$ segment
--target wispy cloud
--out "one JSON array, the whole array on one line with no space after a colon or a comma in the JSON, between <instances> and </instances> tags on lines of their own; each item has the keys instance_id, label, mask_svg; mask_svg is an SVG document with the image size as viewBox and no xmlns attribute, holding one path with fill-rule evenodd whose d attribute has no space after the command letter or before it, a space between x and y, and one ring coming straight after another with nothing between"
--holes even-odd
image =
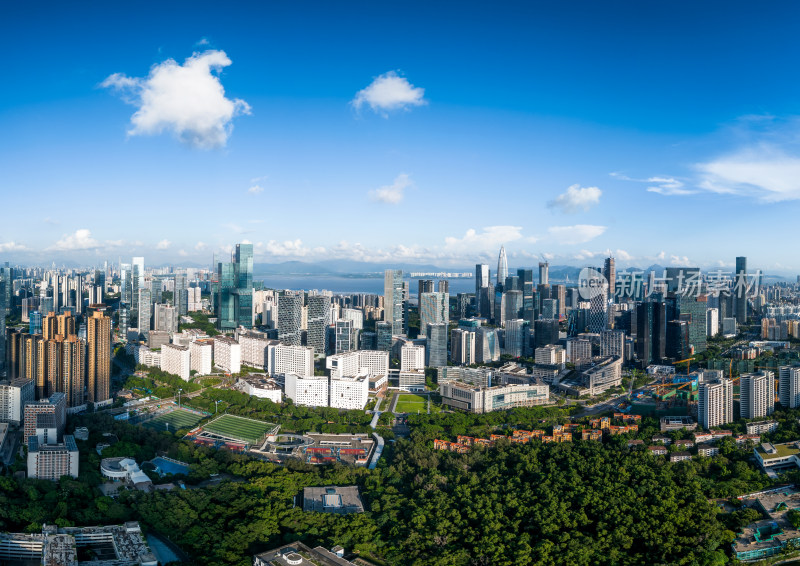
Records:
<instances>
[{"instance_id":1,"label":"wispy cloud","mask_svg":"<svg viewBox=\"0 0 800 566\"><path fill-rule=\"evenodd\" d=\"M547 229L551 238L557 241L557 243L569 245L580 244L593 240L603 234L607 228L606 226L579 224L580 225L562 226L553 226Z\"/></svg>"},{"instance_id":2,"label":"wispy cloud","mask_svg":"<svg viewBox=\"0 0 800 566\"><path fill-rule=\"evenodd\" d=\"M12 241L10 242L0 242L0 252L26 251L28 249L25 245Z\"/></svg>"},{"instance_id":3,"label":"wispy cloud","mask_svg":"<svg viewBox=\"0 0 800 566\"><path fill-rule=\"evenodd\" d=\"M195 53L181 65L171 59L153 66L148 76L144 78L130 77L120 73L112 74L101 83L102 87L111 88L121 93L124 100L137 108L131 119L130 135L156 135L166 131L171 132L182 142L193 147L204 149L225 147L233 127L232 121L235 116L250 113L251 108L244 100L227 98L218 75L221 70L233 63L223 51L210 50L202 53Z\"/></svg>"},{"instance_id":4,"label":"wispy cloud","mask_svg":"<svg viewBox=\"0 0 800 566\"><path fill-rule=\"evenodd\" d=\"M518 226L503 225L483 227L480 232L471 228L467 230L463 237L445 237L445 249L450 252L461 253L471 251L490 251L498 249L501 245L522 239L522 227Z\"/></svg>"},{"instance_id":5,"label":"wispy cloud","mask_svg":"<svg viewBox=\"0 0 800 566\"><path fill-rule=\"evenodd\" d=\"M574 213L580 211L587 211L599 204L602 191L597 187L582 187L578 184L574 184L567 188L566 192L560 195L555 199L548 203L548 207L553 208L557 208L566 213Z\"/></svg>"},{"instance_id":6,"label":"wispy cloud","mask_svg":"<svg viewBox=\"0 0 800 566\"><path fill-rule=\"evenodd\" d=\"M368 105L373 111L378 112L386 116L386 112L394 110L407 109L411 107L424 105L428 103L424 98L424 89L413 85L404 77L400 75L395 71L390 71L375 78L371 84L357 93L351 103L356 110L360 110L363 105Z\"/></svg>"},{"instance_id":7,"label":"wispy cloud","mask_svg":"<svg viewBox=\"0 0 800 566\"><path fill-rule=\"evenodd\" d=\"M391 204L398 204L403 200L405 189L413 185L409 175L405 174L400 174L395 179L392 185L388 185L369 191L370 200Z\"/></svg>"},{"instance_id":8,"label":"wispy cloud","mask_svg":"<svg viewBox=\"0 0 800 566\"><path fill-rule=\"evenodd\" d=\"M660 194L666 196L681 196L694 194L698 192L697 190L687 187L685 181L671 176L653 176L645 178L633 178L618 172L613 172L609 174L616 179L650 185L645 189L649 192Z\"/></svg>"},{"instance_id":9,"label":"wispy cloud","mask_svg":"<svg viewBox=\"0 0 800 566\"><path fill-rule=\"evenodd\" d=\"M729 155L725 155L704 163L697 164L696 168L701 178L700 187L713 193L749 196L764 202L777 202L800 199L800 157L788 153L782 148L772 145L762 144L755 147L745 148Z\"/></svg>"},{"instance_id":10,"label":"wispy cloud","mask_svg":"<svg viewBox=\"0 0 800 566\"><path fill-rule=\"evenodd\" d=\"M247 191L251 194L259 194L263 192L264 188L257 184L252 186Z\"/></svg>"}]
</instances>

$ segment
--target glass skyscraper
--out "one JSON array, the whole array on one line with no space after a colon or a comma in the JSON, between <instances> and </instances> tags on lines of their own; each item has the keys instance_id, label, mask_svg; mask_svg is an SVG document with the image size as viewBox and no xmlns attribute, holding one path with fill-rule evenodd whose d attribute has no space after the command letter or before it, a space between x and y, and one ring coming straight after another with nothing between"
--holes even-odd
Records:
<instances>
[{"instance_id":1,"label":"glass skyscraper","mask_svg":"<svg viewBox=\"0 0 800 566\"><path fill-rule=\"evenodd\" d=\"M221 331L232 331L241 326L248 329L252 328L253 308L253 244L237 244L231 263L219 263L217 267L218 286L215 307L218 318L218 326Z\"/></svg>"},{"instance_id":2,"label":"glass skyscraper","mask_svg":"<svg viewBox=\"0 0 800 566\"><path fill-rule=\"evenodd\" d=\"M384 303L384 321L391 325L391 330L393 335L400 335L404 334L405 328L405 307L404 302L405 295L403 281L403 274L402 270L385 270Z\"/></svg>"}]
</instances>

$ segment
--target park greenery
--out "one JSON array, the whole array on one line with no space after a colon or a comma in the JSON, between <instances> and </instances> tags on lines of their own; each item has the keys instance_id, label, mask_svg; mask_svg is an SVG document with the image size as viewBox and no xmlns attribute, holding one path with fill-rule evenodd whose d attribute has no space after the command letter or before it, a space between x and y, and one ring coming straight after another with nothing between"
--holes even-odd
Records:
<instances>
[{"instance_id":1,"label":"park greenery","mask_svg":"<svg viewBox=\"0 0 800 566\"><path fill-rule=\"evenodd\" d=\"M198 311L194 311L187 314L195 322L189 323L183 323L179 324L179 331L183 332L184 330L191 329L198 329L204 332L209 336L214 336L219 334L219 332L214 324L210 322L208 315Z\"/></svg>"},{"instance_id":2,"label":"park greenery","mask_svg":"<svg viewBox=\"0 0 800 566\"><path fill-rule=\"evenodd\" d=\"M432 566L543 564L609 565L660 564L722 565L731 561L726 552L737 530L756 519L753 509L739 508L725 513L718 503L774 484L749 461L752 451L722 439L719 456L672 463L643 449L627 448L632 437L649 442L659 431L657 419L644 417L638 432L606 438L603 442L576 440L570 443L517 445L501 439L490 447L473 447L466 455L433 450L433 438L453 440L460 434L485 437L492 433L510 436L514 429L548 428L575 415L576 408L535 407L478 415L456 412L409 414L410 437L388 443L376 470L338 465L312 466L294 460L280 466L244 455L196 445L182 438L182 432L165 432L116 420L102 413L73 416L67 427L87 426L90 440L81 442L81 477L50 482L0 475L0 530L38 532L46 522L65 526L119 523L130 519L167 536L189 554L193 564L249 566L255 553L296 540L329 547L339 544L378 564ZM277 404L229 390L205 390L190 403L213 413L215 399L226 412L281 424L285 431L367 432L370 415L363 412ZM163 454L190 464L188 476L153 478L157 483L183 479L189 489L148 493L124 490L115 498L100 495L99 456L93 448L99 443L111 443L102 456L131 456L141 463ZM367 512L345 516L303 512L295 502L305 486L359 485ZM777 411L782 428L766 437L775 441L800 438L799 410ZM686 430L667 433L674 439L690 437Z\"/></svg>"}]
</instances>

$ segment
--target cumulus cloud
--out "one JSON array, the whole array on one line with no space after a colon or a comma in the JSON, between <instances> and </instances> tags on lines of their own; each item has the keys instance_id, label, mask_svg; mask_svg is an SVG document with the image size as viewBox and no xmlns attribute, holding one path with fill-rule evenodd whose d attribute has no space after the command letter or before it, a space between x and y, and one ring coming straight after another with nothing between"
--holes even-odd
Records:
<instances>
[{"instance_id":1,"label":"cumulus cloud","mask_svg":"<svg viewBox=\"0 0 800 566\"><path fill-rule=\"evenodd\" d=\"M201 53L195 53L181 65L171 58L152 67L146 78L130 77L120 73L112 74L101 83L102 87L111 88L119 92L124 100L137 108L131 119L130 135L156 135L168 130L182 142L193 147L204 149L220 148L225 146L233 128L232 122L234 117L250 113L250 107L244 100L227 98L219 77L221 70L233 63L223 51L211 50Z\"/></svg>"},{"instance_id":2,"label":"cumulus cloud","mask_svg":"<svg viewBox=\"0 0 800 566\"><path fill-rule=\"evenodd\" d=\"M52 246L47 249L61 251L84 250L96 249L100 247L100 243L91 236L90 230L86 229L78 229L74 234L66 234Z\"/></svg>"},{"instance_id":3,"label":"cumulus cloud","mask_svg":"<svg viewBox=\"0 0 800 566\"><path fill-rule=\"evenodd\" d=\"M164 239L157 243L156 248L158 250L165 250L169 248L171 244L170 240Z\"/></svg>"},{"instance_id":4,"label":"cumulus cloud","mask_svg":"<svg viewBox=\"0 0 800 566\"><path fill-rule=\"evenodd\" d=\"M248 193L255 194L259 194L263 192L264 188L257 184L252 186L248 189Z\"/></svg>"},{"instance_id":5,"label":"cumulus cloud","mask_svg":"<svg viewBox=\"0 0 800 566\"><path fill-rule=\"evenodd\" d=\"M392 70L375 78L371 84L357 93L351 103L356 110L360 110L365 103L374 111L386 115L387 111L406 109L427 104L424 98L424 88L415 87L404 77Z\"/></svg>"},{"instance_id":6,"label":"cumulus cloud","mask_svg":"<svg viewBox=\"0 0 800 566\"><path fill-rule=\"evenodd\" d=\"M28 249L25 245L21 244L20 244L13 241L9 242L0 242L0 252L5 252L24 251Z\"/></svg>"},{"instance_id":7,"label":"cumulus cloud","mask_svg":"<svg viewBox=\"0 0 800 566\"><path fill-rule=\"evenodd\" d=\"M196 245L194 247L195 250L200 251L207 249L207 244L201 241L198 241Z\"/></svg>"},{"instance_id":8,"label":"cumulus cloud","mask_svg":"<svg viewBox=\"0 0 800 566\"><path fill-rule=\"evenodd\" d=\"M478 251L489 251L497 249L502 245L506 243L522 239L522 227L505 225L483 227L481 233L474 229L468 229L463 237L445 237L445 249L451 252L467 252L471 250Z\"/></svg>"},{"instance_id":9,"label":"cumulus cloud","mask_svg":"<svg viewBox=\"0 0 800 566\"><path fill-rule=\"evenodd\" d=\"M391 204L398 204L404 199L404 190L412 185L409 175L405 174L400 174L395 179L392 185L388 185L369 191L370 200Z\"/></svg>"},{"instance_id":10,"label":"cumulus cloud","mask_svg":"<svg viewBox=\"0 0 800 566\"><path fill-rule=\"evenodd\" d=\"M557 208L566 213L574 213L580 211L586 211L599 204L600 198L603 192L597 187L581 187L578 183L568 187L567 191L548 203L548 207L553 208Z\"/></svg>"},{"instance_id":11,"label":"cumulus cloud","mask_svg":"<svg viewBox=\"0 0 800 566\"><path fill-rule=\"evenodd\" d=\"M548 230L549 235L559 243L569 245L585 243L601 235L607 230L606 226L580 224L569 226L551 226Z\"/></svg>"},{"instance_id":12,"label":"cumulus cloud","mask_svg":"<svg viewBox=\"0 0 800 566\"><path fill-rule=\"evenodd\" d=\"M178 252L178 253L181 257L185 257L189 255L188 254L184 249L180 249Z\"/></svg>"},{"instance_id":13,"label":"cumulus cloud","mask_svg":"<svg viewBox=\"0 0 800 566\"><path fill-rule=\"evenodd\" d=\"M722 194L734 194L753 197L763 202L778 202L800 199L800 157L788 154L784 150L772 145L762 145L746 149L703 163L697 164L696 168L701 178L700 187L710 192Z\"/></svg>"}]
</instances>

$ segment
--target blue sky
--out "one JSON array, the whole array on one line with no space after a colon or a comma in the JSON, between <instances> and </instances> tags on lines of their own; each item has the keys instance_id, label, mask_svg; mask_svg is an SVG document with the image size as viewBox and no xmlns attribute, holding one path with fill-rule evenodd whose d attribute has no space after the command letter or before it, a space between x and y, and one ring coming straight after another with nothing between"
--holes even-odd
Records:
<instances>
[{"instance_id":1,"label":"blue sky","mask_svg":"<svg viewBox=\"0 0 800 566\"><path fill-rule=\"evenodd\" d=\"M795 68L800 50L795 31L800 9L796 3L690 2L334 3L328 2L188 3L93 6L51 3L5 7L0 22L0 43L8 54L0 97L0 187L4 211L0 228L0 259L23 262L68 259L85 263L143 254L151 265L169 261L209 262L210 255L242 240L255 243L257 261L345 259L463 266L494 258L504 243L512 266L531 264L544 254L555 264L595 264L610 251L622 265L675 264L730 268L736 255L748 255L751 264L771 271L800 272L800 261L789 251L800 197L800 85Z\"/></svg>"}]
</instances>

